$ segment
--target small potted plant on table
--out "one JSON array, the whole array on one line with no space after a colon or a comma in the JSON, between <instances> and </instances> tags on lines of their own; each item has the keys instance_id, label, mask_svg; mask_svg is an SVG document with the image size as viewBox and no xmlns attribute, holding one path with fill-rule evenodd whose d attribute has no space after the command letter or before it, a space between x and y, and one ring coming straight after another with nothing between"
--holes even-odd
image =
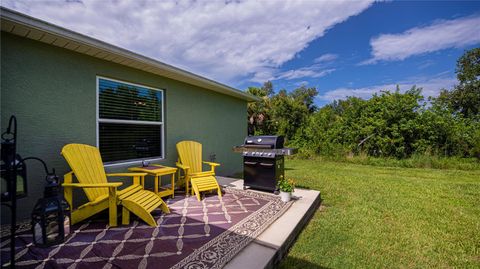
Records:
<instances>
[{"instance_id":1,"label":"small potted plant on table","mask_svg":"<svg viewBox=\"0 0 480 269\"><path fill-rule=\"evenodd\" d=\"M289 202L291 199L292 193L294 190L295 184L293 180L291 179L286 179L282 176L281 176L279 181L278 182L278 187L280 191L280 196L282 201L285 202Z\"/></svg>"}]
</instances>

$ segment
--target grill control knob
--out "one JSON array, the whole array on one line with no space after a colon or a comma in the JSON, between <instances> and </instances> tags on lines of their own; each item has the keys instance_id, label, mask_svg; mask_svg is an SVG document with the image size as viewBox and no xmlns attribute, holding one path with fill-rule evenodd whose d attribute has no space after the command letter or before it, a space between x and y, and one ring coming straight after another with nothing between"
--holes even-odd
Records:
<instances>
[{"instance_id":1,"label":"grill control knob","mask_svg":"<svg viewBox=\"0 0 480 269\"><path fill-rule=\"evenodd\" d=\"M271 156L272 154L273 153L268 153L268 156Z\"/></svg>"},{"instance_id":2,"label":"grill control knob","mask_svg":"<svg viewBox=\"0 0 480 269\"><path fill-rule=\"evenodd\" d=\"M260 152L259 155L262 156L263 156L263 152Z\"/></svg>"}]
</instances>

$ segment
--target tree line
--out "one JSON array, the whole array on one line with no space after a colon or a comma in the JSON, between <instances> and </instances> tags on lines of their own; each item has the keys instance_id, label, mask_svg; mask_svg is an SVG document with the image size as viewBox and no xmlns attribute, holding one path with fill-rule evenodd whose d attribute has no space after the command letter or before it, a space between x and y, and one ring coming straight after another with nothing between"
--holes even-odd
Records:
<instances>
[{"instance_id":1,"label":"tree line","mask_svg":"<svg viewBox=\"0 0 480 269\"><path fill-rule=\"evenodd\" d=\"M356 97L348 97L343 100L337 100L320 108L316 106L314 101L318 93L316 88L303 86L291 91L282 90L275 92L271 82L264 83L262 87L248 87L247 92L261 98L260 102L248 104L248 125L250 134L261 135L273 134L284 135L289 146L298 147L304 154L311 155L338 156L361 154L378 157L408 158L414 154L425 154L439 156L480 157L480 47L464 52L457 62L456 73L459 84L450 89L442 89L438 97L423 98L421 88L414 87L402 93L399 88L382 91L373 95L367 100Z\"/></svg>"}]
</instances>

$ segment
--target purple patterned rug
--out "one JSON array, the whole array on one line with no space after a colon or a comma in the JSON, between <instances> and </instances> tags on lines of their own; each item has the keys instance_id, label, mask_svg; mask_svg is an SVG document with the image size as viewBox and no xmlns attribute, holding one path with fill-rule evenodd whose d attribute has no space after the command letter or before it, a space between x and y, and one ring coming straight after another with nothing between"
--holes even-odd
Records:
<instances>
[{"instance_id":1,"label":"purple patterned rug","mask_svg":"<svg viewBox=\"0 0 480 269\"><path fill-rule=\"evenodd\" d=\"M130 225L113 228L108 228L104 219L85 221L72 227L73 232L63 244L47 248L38 248L31 244L31 233L27 231L18 233L17 239L16 264L18 268L90 268L205 268L221 268L241 250L287 210L291 203L283 203L279 197L271 194L225 188L223 197L220 201L217 195L207 195L200 203L194 196L188 197L180 196L166 200L172 213L164 215L159 209L153 212L158 227L151 227L133 218ZM1 240L2 260L8 259L8 241Z\"/></svg>"}]
</instances>

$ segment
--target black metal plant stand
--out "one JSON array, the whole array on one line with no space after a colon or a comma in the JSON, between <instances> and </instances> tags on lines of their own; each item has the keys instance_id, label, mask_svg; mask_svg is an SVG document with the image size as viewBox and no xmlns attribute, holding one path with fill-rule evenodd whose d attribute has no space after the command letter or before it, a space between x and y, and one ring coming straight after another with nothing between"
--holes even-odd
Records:
<instances>
[{"instance_id":1,"label":"black metal plant stand","mask_svg":"<svg viewBox=\"0 0 480 269\"><path fill-rule=\"evenodd\" d=\"M7 182L7 193L2 193L1 199L2 203L1 204L10 208L11 214L10 239L10 267L15 269L15 241L17 198L17 165L16 161L17 157L16 149L17 135L17 124L15 116L11 116L8 127L6 132L2 134L2 141L1 158L4 163L1 170L2 176Z\"/></svg>"},{"instance_id":2,"label":"black metal plant stand","mask_svg":"<svg viewBox=\"0 0 480 269\"><path fill-rule=\"evenodd\" d=\"M30 160L36 160L42 163L48 178L49 177L56 177L54 168L51 174L49 172L45 162L39 158L35 157L21 158L16 149L17 141L17 122L16 117L12 115L10 118L8 127L6 132L1 135L2 140L1 157L1 175L2 179L6 180L7 189L7 193L1 193L1 205L8 207L11 212L10 241L10 268L15 268L15 235L17 227L16 219L17 215L17 199L22 198L27 196L27 187L26 168L25 161ZM23 189L18 190L18 175L23 179ZM5 266L6 263L1 266Z\"/></svg>"}]
</instances>

